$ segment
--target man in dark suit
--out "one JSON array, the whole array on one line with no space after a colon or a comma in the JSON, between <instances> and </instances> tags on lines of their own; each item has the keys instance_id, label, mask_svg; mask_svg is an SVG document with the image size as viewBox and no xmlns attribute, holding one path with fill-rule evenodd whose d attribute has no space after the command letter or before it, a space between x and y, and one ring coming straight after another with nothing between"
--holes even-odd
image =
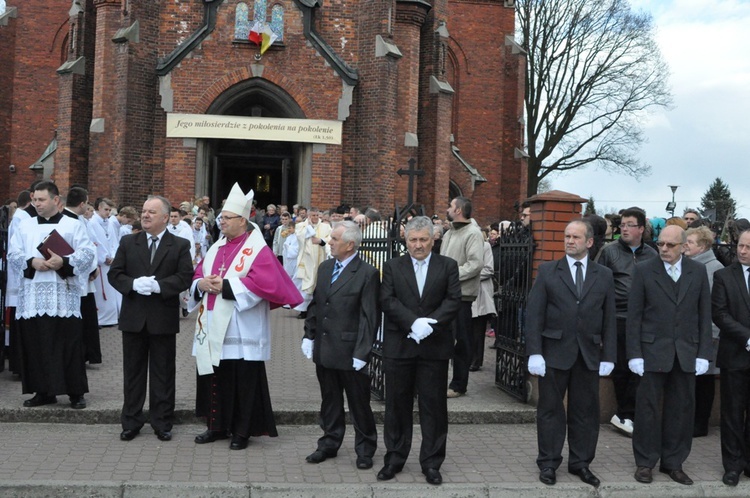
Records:
<instances>
[{"instance_id":1,"label":"man in dark suit","mask_svg":"<svg viewBox=\"0 0 750 498\"><path fill-rule=\"evenodd\" d=\"M593 229L588 222L577 220L569 223L564 231L566 256L562 259L542 264L527 303L526 352L529 357L529 372L539 376L539 399L537 407L537 422L539 454L537 460L541 482L551 485L556 483L556 470L561 463L567 425L569 448L568 471L596 488L601 482L588 468L595 455L599 429L599 375L606 376L612 372L616 358L616 322L614 282L611 270L588 259L588 250L593 244ZM567 418L564 401L566 390L568 395Z\"/></svg>"},{"instance_id":2,"label":"man in dark suit","mask_svg":"<svg viewBox=\"0 0 750 498\"><path fill-rule=\"evenodd\" d=\"M686 239L685 230L673 224L662 231L657 243L660 259L653 258L636 265L628 304L627 329L626 333L628 366L633 373L642 377L636 395L636 423L633 436L633 447L637 469L634 476L638 482L652 483L652 469L660 459L659 471L667 474L676 482L688 485L694 483L681 469L691 450L695 403L695 376L706 373L712 345L710 288L705 266L682 256Z\"/></svg>"},{"instance_id":3,"label":"man in dark suit","mask_svg":"<svg viewBox=\"0 0 750 498\"><path fill-rule=\"evenodd\" d=\"M369 469L373 466L372 458L377 447L377 432L374 418L370 405L370 381L367 368L373 343L380 319L378 296L380 285L378 269L360 259L357 251L363 237L359 226L351 221L342 221L333 230L328 244L333 258L326 260L319 267L316 287L308 309L302 346L303 353L315 362L321 393L320 425L325 434L318 440L317 450L306 458L307 462L316 464L335 456L342 443L345 432L345 413L342 394L346 391L347 401L355 432L356 466L360 469Z\"/></svg>"},{"instance_id":4,"label":"man in dark suit","mask_svg":"<svg viewBox=\"0 0 750 498\"><path fill-rule=\"evenodd\" d=\"M144 203L141 221L143 232L123 237L108 276L110 283L123 297L118 327L123 333L124 404L121 415L122 431L120 438L126 442L137 436L146 420L143 410L146 393L147 375L149 378L149 400L150 424L161 441L170 441L175 400L175 369L176 335L179 331L179 294L190 286L193 273L189 242L168 232L166 228L171 205L164 197L152 196Z\"/></svg>"},{"instance_id":5,"label":"man in dark suit","mask_svg":"<svg viewBox=\"0 0 750 498\"><path fill-rule=\"evenodd\" d=\"M750 271L750 229L740 234L737 246L737 262L714 273L714 285L712 295L712 305L713 319L720 330L720 339L716 365L721 368L721 443L722 461L725 472L722 482L733 487L738 484L741 471L750 478L750 448L747 443L750 439L748 431L750 392L750 294L748 290L748 271Z\"/></svg>"},{"instance_id":6,"label":"man in dark suit","mask_svg":"<svg viewBox=\"0 0 750 498\"><path fill-rule=\"evenodd\" d=\"M439 469L445 457L448 424L446 386L449 360L453 356L454 344L451 326L461 305L461 290L457 263L453 259L431 253L433 242L433 225L429 218L420 215L409 221L404 229L408 254L388 261L384 266L380 297L385 319L383 345L386 397L384 439L387 451L384 460L385 465L377 475L378 480L389 480L402 470L411 448L414 394L418 395L422 442L419 459L423 474L429 484L439 484L443 482Z\"/></svg>"}]
</instances>

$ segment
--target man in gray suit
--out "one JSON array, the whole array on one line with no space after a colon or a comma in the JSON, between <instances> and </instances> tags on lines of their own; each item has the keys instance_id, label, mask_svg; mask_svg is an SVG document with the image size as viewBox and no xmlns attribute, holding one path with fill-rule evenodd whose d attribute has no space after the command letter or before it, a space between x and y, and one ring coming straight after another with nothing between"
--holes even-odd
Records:
<instances>
[{"instance_id":1,"label":"man in gray suit","mask_svg":"<svg viewBox=\"0 0 750 498\"><path fill-rule=\"evenodd\" d=\"M378 298L380 283L378 270L360 258L357 251L362 239L360 227L352 221L342 221L332 231L329 246L333 258L322 262L318 270L317 284L307 311L302 349L306 357L314 361L321 391L320 425L325 434L318 440L318 449L306 458L307 462L316 464L335 456L342 443L345 431L345 416L342 393L346 392L347 400L355 431L356 466L360 469L370 469L373 465L372 458L377 447L377 432L374 418L370 405L370 382L367 367L380 318Z\"/></svg>"},{"instance_id":2,"label":"man in gray suit","mask_svg":"<svg viewBox=\"0 0 750 498\"><path fill-rule=\"evenodd\" d=\"M539 400L537 408L537 422L539 454L537 460L541 482L551 485L556 483L556 470L561 464L567 424L569 448L568 470L586 483L596 487L601 481L588 469L595 455L599 429L599 376L607 376L612 372L617 354L616 349L617 339L614 282L611 270L588 259L588 250L593 244L593 229L588 222L577 220L569 223L565 230L565 258L541 265L527 303L526 352L529 357L529 372L539 376ZM567 419L564 400L567 391Z\"/></svg>"},{"instance_id":3,"label":"man in gray suit","mask_svg":"<svg viewBox=\"0 0 750 498\"><path fill-rule=\"evenodd\" d=\"M748 288L750 265L750 229L740 234L737 246L737 255L738 261L714 274L714 286L712 294L713 319L720 330L720 339L716 365L721 368L721 445L722 461L725 472L722 482L731 486L737 486L741 472L750 478L750 455L748 422L750 418L750 330L750 295Z\"/></svg>"},{"instance_id":4,"label":"man in gray suit","mask_svg":"<svg viewBox=\"0 0 750 498\"><path fill-rule=\"evenodd\" d=\"M685 230L673 224L662 231L657 243L660 258L648 260L636 266L628 304L627 331L627 347L628 367L634 373L642 377L636 395L636 424L633 436L633 447L637 468L634 477L638 482L652 483L652 469L660 459L659 471L667 474L676 482L688 485L694 482L682 471L682 465L689 455L691 447L695 404L695 376L706 373L711 352L711 299L709 281L703 264L682 257L686 240Z\"/></svg>"}]
</instances>

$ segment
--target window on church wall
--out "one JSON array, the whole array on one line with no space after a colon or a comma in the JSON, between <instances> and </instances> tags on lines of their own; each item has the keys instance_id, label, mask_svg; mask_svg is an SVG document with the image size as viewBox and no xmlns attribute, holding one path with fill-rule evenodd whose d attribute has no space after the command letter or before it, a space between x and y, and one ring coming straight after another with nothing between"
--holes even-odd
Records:
<instances>
[{"instance_id":1,"label":"window on church wall","mask_svg":"<svg viewBox=\"0 0 750 498\"><path fill-rule=\"evenodd\" d=\"M249 17L249 10L247 4L243 2L239 2L236 7L235 16L235 33L234 38L246 40L248 39L251 27L251 23Z\"/></svg>"},{"instance_id":2,"label":"window on church wall","mask_svg":"<svg viewBox=\"0 0 750 498\"><path fill-rule=\"evenodd\" d=\"M235 14L235 31L234 36L235 40L248 40L250 32L256 22L269 25L271 29L277 36L275 43L283 42L284 26L284 8L282 4L276 2L271 8L271 15L269 20L268 13L268 4L267 0L256 0L252 5L252 19L250 16L250 9L247 3L243 2L239 2L236 7Z\"/></svg>"}]
</instances>

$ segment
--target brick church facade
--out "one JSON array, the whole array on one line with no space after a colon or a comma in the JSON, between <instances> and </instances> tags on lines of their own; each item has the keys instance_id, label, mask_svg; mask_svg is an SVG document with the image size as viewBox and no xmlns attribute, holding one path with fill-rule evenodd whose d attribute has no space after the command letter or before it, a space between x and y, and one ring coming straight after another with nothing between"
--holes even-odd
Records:
<instances>
[{"instance_id":1,"label":"brick church facade","mask_svg":"<svg viewBox=\"0 0 750 498\"><path fill-rule=\"evenodd\" d=\"M108 196L120 204L140 205L147 194L163 194L175 204L208 193L214 202L226 195L234 180L255 191L258 202L300 203L327 209L343 201L360 206L372 205L385 213L406 202L408 181L395 173L413 159L424 174L415 180L415 202L442 216L452 195L464 195L474 199L475 217L483 223L514 217L514 203L525 198L526 170L523 155L523 56L512 42L515 16L512 0L7 0L6 12L0 15L0 198L13 197L37 178L53 178L64 191L73 183L87 184L91 197ZM167 115L171 113L341 121L341 145L278 141L210 138L166 138ZM262 56L246 34L255 21L266 22L279 37Z\"/></svg>"}]
</instances>

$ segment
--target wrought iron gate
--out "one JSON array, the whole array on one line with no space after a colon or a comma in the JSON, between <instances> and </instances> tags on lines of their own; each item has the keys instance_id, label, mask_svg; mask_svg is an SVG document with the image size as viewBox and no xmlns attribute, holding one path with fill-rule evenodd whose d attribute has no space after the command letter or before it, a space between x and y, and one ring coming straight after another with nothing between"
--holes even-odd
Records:
<instances>
[{"instance_id":1,"label":"wrought iron gate","mask_svg":"<svg viewBox=\"0 0 750 498\"><path fill-rule=\"evenodd\" d=\"M498 239L498 250L496 254L499 260L499 267L496 275L498 287L496 294L496 307L498 311L495 329L496 362L495 383L497 387L522 401L527 402L527 375L525 353L525 330L526 302L531 283L531 274L533 258L534 242L530 229L517 222L502 230Z\"/></svg>"}]
</instances>

